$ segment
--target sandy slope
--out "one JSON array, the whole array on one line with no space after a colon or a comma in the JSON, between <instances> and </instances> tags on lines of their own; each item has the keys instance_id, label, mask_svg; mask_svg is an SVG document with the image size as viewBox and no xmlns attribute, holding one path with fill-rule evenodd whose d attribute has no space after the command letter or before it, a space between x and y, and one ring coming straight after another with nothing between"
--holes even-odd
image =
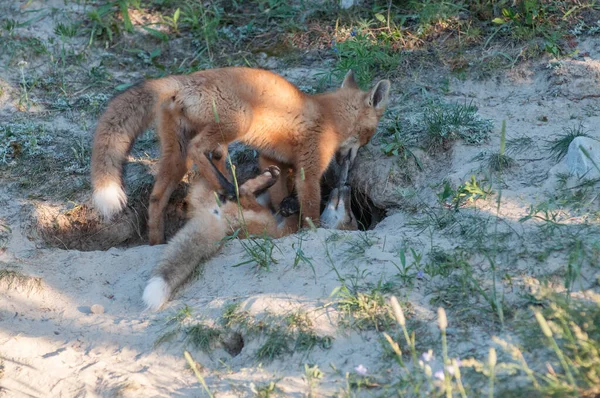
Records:
<instances>
[{"instance_id":1,"label":"sandy slope","mask_svg":"<svg viewBox=\"0 0 600 398\"><path fill-rule=\"evenodd\" d=\"M155 314L142 313L141 294L146 281L163 248L144 246L100 252L86 252L40 249L23 235L20 216L22 202L15 201L6 187L0 191L0 215L12 228L11 240L0 261L28 275L42 277L41 288L30 290L0 286L0 358L3 369L0 385L0 396L70 397L79 396L202 396L199 384L185 364L182 354L186 344L181 339L155 347L154 343L164 332L165 318L187 303L196 317L212 322L220 316L226 303L236 302L258 318L267 314L284 315L301 308L312 318L318 335L336 337L330 349L317 348L307 355L298 353L262 366L253 358L261 338L248 338L240 355L232 357L220 348L210 355L188 347L196 360L205 367L202 371L212 389L219 396L252 396L250 383L260 384L274 380L283 396L304 396L309 389L303 376L305 363L317 364L326 373L318 393L327 397L345 385L345 375L361 363L372 373L387 375L390 362L383 360L379 332L357 332L338 328L339 312L327 305L330 293L341 284L325 254L325 240L334 233L323 229L305 234L303 246L315 269L303 263L293 269L296 236L278 240L277 263L269 272L256 270L250 263L233 269L244 257L240 243L233 242L207 264L200 279L186 286L162 312ZM580 120L599 138L600 106L595 95L600 93L597 76L599 53L593 42L581 44L591 58L563 62L563 70L545 69L545 63L523 67L501 81L478 82L452 80L446 101L474 100L481 115L494 120L495 130L488 145L476 147L457 144L448 160L429 159L432 172L420 178L423 195L431 195L430 185L446 178L459 184L482 166L480 160L472 160L483 151L497 151L501 119L508 120L508 138L533 137L533 148L515 157L519 165L505 176L501 216L505 227L527 234L533 227L516 223L531 204L543 199L555 184L551 170L555 165L544 150L544 142ZM405 224L411 216L400 212L385 219L371 234L374 243L362 257L348 259L349 248L356 245L361 233L343 233L328 246L337 269L349 281L358 274L361 285L374 287L380 280L395 280L398 247L406 243L426 255L431 247L454 248L457 240L452 236L417 234L418 229ZM412 305L412 318L421 322L419 336L425 343L437 339L434 324L436 306L430 303L431 294L443 280L417 280L414 288L400 288L400 295ZM453 353L460 356L486 353L491 325L476 324L461 333L450 332ZM515 277L510 287L505 285L506 299L515 301L528 284ZM479 215L495 216L495 198L477 203ZM517 261L506 265L507 270L524 273L536 268ZM549 273L563 266L559 257L550 257L542 270ZM101 314L91 313L90 306L100 303L106 311ZM513 236L515 248L528 244ZM448 162L436 168L435 161ZM584 270L584 275L593 276L593 271ZM478 264L485 275L485 264ZM545 115L549 122L539 121Z\"/></svg>"}]
</instances>

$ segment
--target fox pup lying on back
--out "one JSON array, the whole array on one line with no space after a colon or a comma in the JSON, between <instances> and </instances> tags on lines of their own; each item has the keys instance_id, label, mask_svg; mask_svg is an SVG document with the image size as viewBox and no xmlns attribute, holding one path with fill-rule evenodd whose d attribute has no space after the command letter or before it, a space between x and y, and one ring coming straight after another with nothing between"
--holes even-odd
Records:
<instances>
[{"instance_id":1,"label":"fox pup lying on back","mask_svg":"<svg viewBox=\"0 0 600 398\"><path fill-rule=\"evenodd\" d=\"M219 196L209 185L206 180L202 179L192 185L188 200L191 207L190 218L186 224L167 245L162 259L153 271L143 294L143 300L149 310L157 310L165 303L176 289L188 279L200 262L208 259L215 255L221 247L225 238L242 229L241 237L246 233L250 235L266 235L272 237L279 237L288 234L285 220L279 222L269 208L260 204L256 197L274 185L280 177L280 169L276 166L269 166L257 177L248 181L240 186L236 196L235 188L214 164L213 159L223 155L215 153L208 160L213 167L213 171L224 195ZM356 229L356 222L349 206L349 187L345 186L345 193L333 194L322 217L329 228L344 229ZM295 213L299 208L292 205L289 213ZM345 177L341 176L340 183L345 185ZM349 161L344 166L347 174Z\"/></svg>"},{"instance_id":2,"label":"fox pup lying on back","mask_svg":"<svg viewBox=\"0 0 600 398\"><path fill-rule=\"evenodd\" d=\"M164 210L172 193L193 162L198 166L199 172L213 190L220 190L219 185L206 156L220 145L225 146L234 141L241 141L257 149L264 156L290 166L296 172L295 187L303 214L303 220L308 216L317 226L319 222L320 180L336 151L354 158L359 147L370 140L387 105L390 86L389 80L378 81L368 93L360 90L350 70L346 76L341 88L333 92L316 95L306 94L277 74L264 70L236 67L200 71L189 75L171 76L155 80L150 80L129 89L112 100L98 122L93 143L91 173L95 207L107 218L122 210L126 202L126 197L122 184L122 166L135 139L157 118L157 131L161 144L161 155L149 206L149 235L150 245L164 242ZM225 155L216 164L221 172L225 172Z\"/></svg>"}]
</instances>

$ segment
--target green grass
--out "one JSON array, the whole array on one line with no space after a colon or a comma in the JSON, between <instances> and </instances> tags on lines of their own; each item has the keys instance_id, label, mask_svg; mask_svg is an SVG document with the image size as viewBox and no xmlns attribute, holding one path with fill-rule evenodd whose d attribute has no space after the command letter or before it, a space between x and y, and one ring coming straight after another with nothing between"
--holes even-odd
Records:
<instances>
[{"instance_id":1,"label":"green grass","mask_svg":"<svg viewBox=\"0 0 600 398\"><path fill-rule=\"evenodd\" d=\"M196 348L206 352L210 352L216 345L220 341L221 335L221 331L217 329L199 323L189 327L185 329L186 340L190 343Z\"/></svg>"},{"instance_id":2,"label":"green grass","mask_svg":"<svg viewBox=\"0 0 600 398\"><path fill-rule=\"evenodd\" d=\"M43 286L42 277L34 277L23 274L19 269L4 268L0 268L0 286L1 286L8 290L26 291L30 292L34 290L41 290Z\"/></svg>"},{"instance_id":3,"label":"green grass","mask_svg":"<svg viewBox=\"0 0 600 398\"><path fill-rule=\"evenodd\" d=\"M550 153L551 158L558 162L567 154L569 146L573 140L578 137L589 137L588 133L585 129L581 123L579 125L572 127L565 128L562 134L552 141L547 144L546 148Z\"/></svg>"},{"instance_id":4,"label":"green grass","mask_svg":"<svg viewBox=\"0 0 600 398\"><path fill-rule=\"evenodd\" d=\"M449 104L436 102L432 102L427 107L423 115L423 123L425 127L426 139L426 146L431 151L443 149L448 149L449 145L453 142L460 139L466 143L473 145L485 142L492 128L492 124L490 120L482 119L477 113L477 107L471 103L458 104Z\"/></svg>"}]
</instances>

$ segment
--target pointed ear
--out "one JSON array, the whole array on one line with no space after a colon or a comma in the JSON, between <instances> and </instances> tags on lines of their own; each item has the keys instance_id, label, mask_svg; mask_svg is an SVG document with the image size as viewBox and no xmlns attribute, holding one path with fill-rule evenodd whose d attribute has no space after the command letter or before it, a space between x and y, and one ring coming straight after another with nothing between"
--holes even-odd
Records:
<instances>
[{"instance_id":1,"label":"pointed ear","mask_svg":"<svg viewBox=\"0 0 600 398\"><path fill-rule=\"evenodd\" d=\"M383 109L387 106L390 88L391 84L389 80L380 80L370 92L368 105L374 107L378 109Z\"/></svg>"},{"instance_id":2,"label":"pointed ear","mask_svg":"<svg viewBox=\"0 0 600 398\"><path fill-rule=\"evenodd\" d=\"M350 88L357 89L359 88L356 82L355 81L354 74L352 70L349 70L346 75L343 82L341 87L344 88Z\"/></svg>"}]
</instances>

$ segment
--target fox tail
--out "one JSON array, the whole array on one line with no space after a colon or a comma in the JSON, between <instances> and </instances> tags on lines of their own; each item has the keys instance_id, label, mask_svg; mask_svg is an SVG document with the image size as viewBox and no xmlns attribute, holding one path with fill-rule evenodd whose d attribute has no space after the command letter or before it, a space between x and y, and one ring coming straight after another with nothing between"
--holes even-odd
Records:
<instances>
[{"instance_id":1,"label":"fox tail","mask_svg":"<svg viewBox=\"0 0 600 398\"><path fill-rule=\"evenodd\" d=\"M213 223L207 224L207 219L203 217L193 217L185 225L166 246L163 258L154 270L152 276L148 282L143 294L143 300L149 310L158 310L169 299L173 292L191 276L199 264L215 255L222 246L222 241L226 234L225 227L220 223Z\"/></svg>"},{"instance_id":2,"label":"fox tail","mask_svg":"<svg viewBox=\"0 0 600 398\"><path fill-rule=\"evenodd\" d=\"M147 128L154 119L157 106L168 97L174 95L179 87L178 79L174 76L162 79L146 81L129 89L112 99L104 113L99 120L95 133L92 150L91 171L91 177L93 189L93 201L96 208L104 217L109 218L123 209L127 200L122 181L122 172L123 164L136 138Z\"/></svg>"}]
</instances>

